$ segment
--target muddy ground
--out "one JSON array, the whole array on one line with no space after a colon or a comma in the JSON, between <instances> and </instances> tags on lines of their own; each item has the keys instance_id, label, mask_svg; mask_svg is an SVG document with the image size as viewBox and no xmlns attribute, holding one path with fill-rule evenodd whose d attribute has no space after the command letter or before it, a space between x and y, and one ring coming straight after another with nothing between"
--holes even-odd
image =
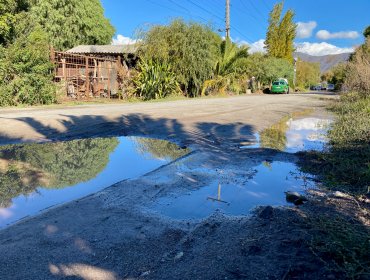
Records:
<instances>
[{"instance_id":1,"label":"muddy ground","mask_svg":"<svg viewBox=\"0 0 370 280\"><path fill-rule=\"evenodd\" d=\"M331 96L304 95L250 96L232 98L189 100L164 103L154 103L119 105L94 105L68 108L44 109L0 110L0 144L28 141L49 141L97 136L136 135L167 139L192 149L192 153L139 178L123 181L95 194L52 209L0 231L0 279L245 279L343 279L347 276L330 262L330 257L318 255L312 248L313 236L319 234L309 221L320 213L341 217L366 228L369 218L368 212L358 202L347 196L318 191L309 195L309 201L302 206L280 207L261 206L250 216L229 217L217 212L204 220L171 220L151 211L150 206L162 197L179 194L200 188L218 179L216 169L232 175L227 179L237 182L249 179L252 168L266 161L298 162L298 156L268 149L239 150L240 143L250 141L254 132L259 131L271 125L290 113L314 108L316 114L322 114Z\"/></svg>"}]
</instances>

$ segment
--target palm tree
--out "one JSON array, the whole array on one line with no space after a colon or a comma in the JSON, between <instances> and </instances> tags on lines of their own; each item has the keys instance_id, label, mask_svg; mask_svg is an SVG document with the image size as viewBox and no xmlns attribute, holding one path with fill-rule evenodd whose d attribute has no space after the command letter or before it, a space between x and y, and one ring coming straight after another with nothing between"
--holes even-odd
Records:
<instances>
[{"instance_id":1,"label":"palm tree","mask_svg":"<svg viewBox=\"0 0 370 280\"><path fill-rule=\"evenodd\" d=\"M239 46L231 41L230 38L227 38L221 42L220 47L219 57L216 61L213 71L213 77L210 79L205 81L202 91L203 96L207 90L217 90L223 93L227 88L231 82L245 73L245 69L242 64L243 59L248 57L248 46Z\"/></svg>"}]
</instances>

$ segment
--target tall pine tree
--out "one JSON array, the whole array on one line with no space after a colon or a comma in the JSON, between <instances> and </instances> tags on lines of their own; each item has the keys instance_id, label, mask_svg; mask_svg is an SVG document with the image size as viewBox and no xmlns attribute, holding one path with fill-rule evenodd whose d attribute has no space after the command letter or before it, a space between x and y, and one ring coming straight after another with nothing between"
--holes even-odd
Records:
<instances>
[{"instance_id":1,"label":"tall pine tree","mask_svg":"<svg viewBox=\"0 0 370 280\"><path fill-rule=\"evenodd\" d=\"M283 58L289 61L289 62L293 62L294 43L293 42L295 38L296 34L296 25L293 21L294 17L294 13L292 10L288 10L282 19L281 19L283 7L283 3L277 3L274 7L270 13L268 30L267 31L265 43L268 55L278 58Z\"/></svg>"}]
</instances>

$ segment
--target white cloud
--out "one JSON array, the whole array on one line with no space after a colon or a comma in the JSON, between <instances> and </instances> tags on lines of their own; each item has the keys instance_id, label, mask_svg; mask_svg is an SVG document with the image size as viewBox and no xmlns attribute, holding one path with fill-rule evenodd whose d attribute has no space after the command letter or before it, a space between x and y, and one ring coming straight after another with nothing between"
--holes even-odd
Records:
<instances>
[{"instance_id":1,"label":"white cloud","mask_svg":"<svg viewBox=\"0 0 370 280\"><path fill-rule=\"evenodd\" d=\"M133 44L137 43L137 40L132 39L128 37L126 37L120 34L118 34L116 38L113 38L112 43L112 45L126 45Z\"/></svg>"},{"instance_id":2,"label":"white cloud","mask_svg":"<svg viewBox=\"0 0 370 280\"><path fill-rule=\"evenodd\" d=\"M313 30L317 27L317 23L314 21L310 21L308 22L298 22L297 25L297 38L308 38L312 36L312 34Z\"/></svg>"},{"instance_id":3,"label":"white cloud","mask_svg":"<svg viewBox=\"0 0 370 280\"><path fill-rule=\"evenodd\" d=\"M355 39L359 37L361 35L356 31L344 31L332 33L326 30L320 30L316 33L316 37L321 40L338 39Z\"/></svg>"},{"instance_id":4,"label":"white cloud","mask_svg":"<svg viewBox=\"0 0 370 280\"><path fill-rule=\"evenodd\" d=\"M331 44L325 43L327 42L315 43L304 42L302 43L298 43L294 46L296 46L296 51L304 53L315 56L319 56L332 54L336 54L352 52L354 51L354 48L341 48Z\"/></svg>"},{"instance_id":5,"label":"white cloud","mask_svg":"<svg viewBox=\"0 0 370 280\"><path fill-rule=\"evenodd\" d=\"M265 47L264 39L261 39L253 43L246 43L249 47L249 53L263 52L267 52L266 51L264 47Z\"/></svg>"}]
</instances>

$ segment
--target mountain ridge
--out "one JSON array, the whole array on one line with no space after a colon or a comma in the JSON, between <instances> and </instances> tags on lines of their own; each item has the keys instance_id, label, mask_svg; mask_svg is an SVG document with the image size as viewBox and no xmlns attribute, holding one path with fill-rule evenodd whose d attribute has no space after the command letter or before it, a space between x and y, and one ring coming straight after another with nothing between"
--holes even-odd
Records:
<instances>
[{"instance_id":1,"label":"mountain ridge","mask_svg":"<svg viewBox=\"0 0 370 280\"><path fill-rule=\"evenodd\" d=\"M299 58L303 61L316 63L320 63L320 69L321 73L323 73L329 70L339 63L347 61L352 53L348 53L334 54L319 56L315 56L300 52L296 52L295 51L294 56Z\"/></svg>"}]
</instances>

